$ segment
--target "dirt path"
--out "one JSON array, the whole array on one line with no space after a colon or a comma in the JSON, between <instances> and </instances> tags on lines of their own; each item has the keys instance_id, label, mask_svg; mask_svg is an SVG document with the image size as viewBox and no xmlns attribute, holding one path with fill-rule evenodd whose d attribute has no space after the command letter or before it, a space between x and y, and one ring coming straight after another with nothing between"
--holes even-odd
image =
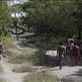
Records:
<instances>
[{"instance_id":1,"label":"dirt path","mask_svg":"<svg viewBox=\"0 0 82 82\"><path fill-rule=\"evenodd\" d=\"M49 74L54 75L52 76L58 75L56 76L60 79L64 82L82 82L82 66L76 66L72 67L68 66L64 66L62 70L59 70L59 67L56 67L48 69Z\"/></svg>"},{"instance_id":2,"label":"dirt path","mask_svg":"<svg viewBox=\"0 0 82 82\"><path fill-rule=\"evenodd\" d=\"M63 69L61 70L59 70L59 67L49 68L45 70L50 74L54 76L57 75L57 77L63 81L64 82L82 82L82 66L63 66ZM18 73L12 72L10 67L8 63L6 63L3 61L2 60L1 64L3 68L3 73L1 77L2 77L8 82L23 82L23 77L28 73Z\"/></svg>"},{"instance_id":3,"label":"dirt path","mask_svg":"<svg viewBox=\"0 0 82 82\"><path fill-rule=\"evenodd\" d=\"M71 66L71 59L68 56L66 56L63 62L64 63L64 65L66 65L66 66L63 66L63 69L62 70L59 70L59 67L54 67L54 68L47 69L48 72L49 72L49 74L53 75L53 76L57 75L58 78L61 79L63 82L82 82L82 60L79 61L79 65L78 66ZM56 52L55 53L56 54ZM68 66L67 66L68 65Z\"/></svg>"},{"instance_id":4,"label":"dirt path","mask_svg":"<svg viewBox=\"0 0 82 82\"><path fill-rule=\"evenodd\" d=\"M18 73L12 72L10 67L9 64L3 61L1 63L3 69L3 73L1 77L2 77L8 82L23 82L23 77L28 73Z\"/></svg>"}]
</instances>

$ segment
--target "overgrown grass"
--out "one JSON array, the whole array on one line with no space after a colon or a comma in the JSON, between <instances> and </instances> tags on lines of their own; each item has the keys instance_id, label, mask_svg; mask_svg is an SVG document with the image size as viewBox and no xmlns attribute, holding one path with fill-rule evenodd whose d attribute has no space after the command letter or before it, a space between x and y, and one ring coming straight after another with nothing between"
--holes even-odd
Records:
<instances>
[{"instance_id":1,"label":"overgrown grass","mask_svg":"<svg viewBox=\"0 0 82 82\"><path fill-rule=\"evenodd\" d=\"M5 82L7 81L2 78L0 78L0 82Z\"/></svg>"},{"instance_id":2,"label":"overgrown grass","mask_svg":"<svg viewBox=\"0 0 82 82\"><path fill-rule=\"evenodd\" d=\"M36 68L34 68L28 63L24 64L18 66L16 66L11 70L14 72L22 73L23 72L32 72L36 70Z\"/></svg>"},{"instance_id":3,"label":"overgrown grass","mask_svg":"<svg viewBox=\"0 0 82 82\"><path fill-rule=\"evenodd\" d=\"M0 75L3 71L3 69L0 63Z\"/></svg>"},{"instance_id":4,"label":"overgrown grass","mask_svg":"<svg viewBox=\"0 0 82 82\"><path fill-rule=\"evenodd\" d=\"M10 37L3 37L4 50L5 48L7 50L7 54L9 58L9 62L14 64L18 64L30 61L34 64L39 65L43 64L45 59L44 60L44 55L47 50L55 50L58 43L61 41L65 42L65 38L61 37L57 38L57 39L54 37L40 36L31 36L31 37L28 35L30 38L35 44L39 45L38 50L34 53L32 55L33 50L27 47L26 49L20 49L15 46L17 45L12 44L15 42L14 38Z\"/></svg>"},{"instance_id":5,"label":"overgrown grass","mask_svg":"<svg viewBox=\"0 0 82 82\"><path fill-rule=\"evenodd\" d=\"M5 36L7 37L2 37L2 41L4 49L15 48L16 48L13 43L15 41L14 38L13 38L9 36Z\"/></svg>"},{"instance_id":6,"label":"overgrown grass","mask_svg":"<svg viewBox=\"0 0 82 82\"><path fill-rule=\"evenodd\" d=\"M26 62L30 62L28 61L29 57L26 53L26 55L22 54L19 55L12 55L14 56L10 57L9 62L15 64L20 64Z\"/></svg>"},{"instance_id":7,"label":"overgrown grass","mask_svg":"<svg viewBox=\"0 0 82 82\"><path fill-rule=\"evenodd\" d=\"M3 69L0 63L0 76L3 72ZM0 78L0 82L6 82L1 76Z\"/></svg>"},{"instance_id":8,"label":"overgrown grass","mask_svg":"<svg viewBox=\"0 0 82 82\"><path fill-rule=\"evenodd\" d=\"M29 61L28 60L28 56L32 53L32 49L27 47L28 48L23 49L19 49L17 46L17 44L15 44L15 40L16 41L14 38L10 37L3 37L2 39L4 50L6 50L6 53L5 53L8 58L9 58L9 62L12 63L16 64L17 63L21 63Z\"/></svg>"},{"instance_id":9,"label":"overgrown grass","mask_svg":"<svg viewBox=\"0 0 82 82\"><path fill-rule=\"evenodd\" d=\"M24 82L60 82L57 77L55 77L51 76L46 73L40 72L34 72L26 76Z\"/></svg>"}]
</instances>

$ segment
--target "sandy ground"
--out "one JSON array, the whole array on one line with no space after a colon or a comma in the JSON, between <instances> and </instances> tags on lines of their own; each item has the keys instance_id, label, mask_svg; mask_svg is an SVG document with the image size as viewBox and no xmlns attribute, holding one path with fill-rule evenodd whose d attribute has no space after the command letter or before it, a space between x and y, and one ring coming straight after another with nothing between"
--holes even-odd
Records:
<instances>
[{"instance_id":1,"label":"sandy ground","mask_svg":"<svg viewBox=\"0 0 82 82\"><path fill-rule=\"evenodd\" d=\"M1 76L2 77L7 81L5 82L23 82L24 75L25 77L27 75L27 73L18 73L12 72L10 67L9 64L3 61L1 63L3 70L3 72Z\"/></svg>"},{"instance_id":2,"label":"sandy ground","mask_svg":"<svg viewBox=\"0 0 82 82\"><path fill-rule=\"evenodd\" d=\"M48 68L44 69L51 75L56 76L61 80L63 81L61 82L82 82L82 66L63 66L62 70L59 70L59 67ZM27 75L27 73L18 73L12 72L10 67L9 64L3 61L1 63L3 70L3 74L0 76L2 77L8 82L23 82L24 75L25 77Z\"/></svg>"},{"instance_id":3,"label":"sandy ground","mask_svg":"<svg viewBox=\"0 0 82 82\"><path fill-rule=\"evenodd\" d=\"M74 67L70 66L63 66L63 69L61 70L59 70L59 67L57 67L51 68L47 70L49 74L53 75L53 76L57 75L57 77L61 80L63 81L61 82L82 82L82 66L72 66Z\"/></svg>"}]
</instances>

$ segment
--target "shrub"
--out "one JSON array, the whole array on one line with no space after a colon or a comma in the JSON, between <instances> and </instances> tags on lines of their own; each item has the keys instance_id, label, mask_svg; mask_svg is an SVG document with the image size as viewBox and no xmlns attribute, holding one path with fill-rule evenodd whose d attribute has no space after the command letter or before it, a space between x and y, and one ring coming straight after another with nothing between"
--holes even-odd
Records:
<instances>
[{"instance_id":1,"label":"shrub","mask_svg":"<svg viewBox=\"0 0 82 82\"><path fill-rule=\"evenodd\" d=\"M26 54L21 54L17 55L12 55L14 56L10 57L9 62L16 64L18 64L23 63L28 61L28 57L30 57Z\"/></svg>"},{"instance_id":2,"label":"shrub","mask_svg":"<svg viewBox=\"0 0 82 82\"><path fill-rule=\"evenodd\" d=\"M31 67L31 65L26 64L22 64L24 65L17 66L12 69L13 72L19 72L17 73L27 72L31 72L36 70L36 69Z\"/></svg>"},{"instance_id":3,"label":"shrub","mask_svg":"<svg viewBox=\"0 0 82 82\"><path fill-rule=\"evenodd\" d=\"M34 63L32 64L39 65L43 65L44 63L44 55L46 51L45 49L40 48L32 55L30 60Z\"/></svg>"},{"instance_id":4,"label":"shrub","mask_svg":"<svg viewBox=\"0 0 82 82\"><path fill-rule=\"evenodd\" d=\"M41 39L41 41L39 49L33 54L31 58L32 62L36 65L45 65L46 63L46 58L45 54L47 50L56 50L58 44L61 40L64 44L66 40L62 37L57 39L56 39L53 37L46 38L48 37ZM54 63L56 61L54 60L50 60L50 62Z\"/></svg>"}]
</instances>

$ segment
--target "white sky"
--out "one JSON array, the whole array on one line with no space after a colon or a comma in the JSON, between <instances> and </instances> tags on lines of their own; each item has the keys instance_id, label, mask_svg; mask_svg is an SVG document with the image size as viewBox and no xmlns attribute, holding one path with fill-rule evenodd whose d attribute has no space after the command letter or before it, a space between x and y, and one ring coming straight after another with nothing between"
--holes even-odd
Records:
<instances>
[{"instance_id":1,"label":"white sky","mask_svg":"<svg viewBox=\"0 0 82 82\"><path fill-rule=\"evenodd\" d=\"M14 0L10 2L10 5L17 4L22 4L27 1L29 0ZM14 17L15 17L15 16L19 18L20 17L23 15L25 18L26 14L25 12L21 12L19 13L11 13L11 16Z\"/></svg>"},{"instance_id":2,"label":"white sky","mask_svg":"<svg viewBox=\"0 0 82 82\"><path fill-rule=\"evenodd\" d=\"M14 0L13 1L12 0L10 4L12 5L15 4L22 4L27 1L29 0Z\"/></svg>"},{"instance_id":3,"label":"white sky","mask_svg":"<svg viewBox=\"0 0 82 82\"><path fill-rule=\"evenodd\" d=\"M19 17L18 18L23 16L26 17L26 13L25 12L22 12L18 13L11 13L11 16L13 17L17 16L15 17Z\"/></svg>"}]
</instances>

